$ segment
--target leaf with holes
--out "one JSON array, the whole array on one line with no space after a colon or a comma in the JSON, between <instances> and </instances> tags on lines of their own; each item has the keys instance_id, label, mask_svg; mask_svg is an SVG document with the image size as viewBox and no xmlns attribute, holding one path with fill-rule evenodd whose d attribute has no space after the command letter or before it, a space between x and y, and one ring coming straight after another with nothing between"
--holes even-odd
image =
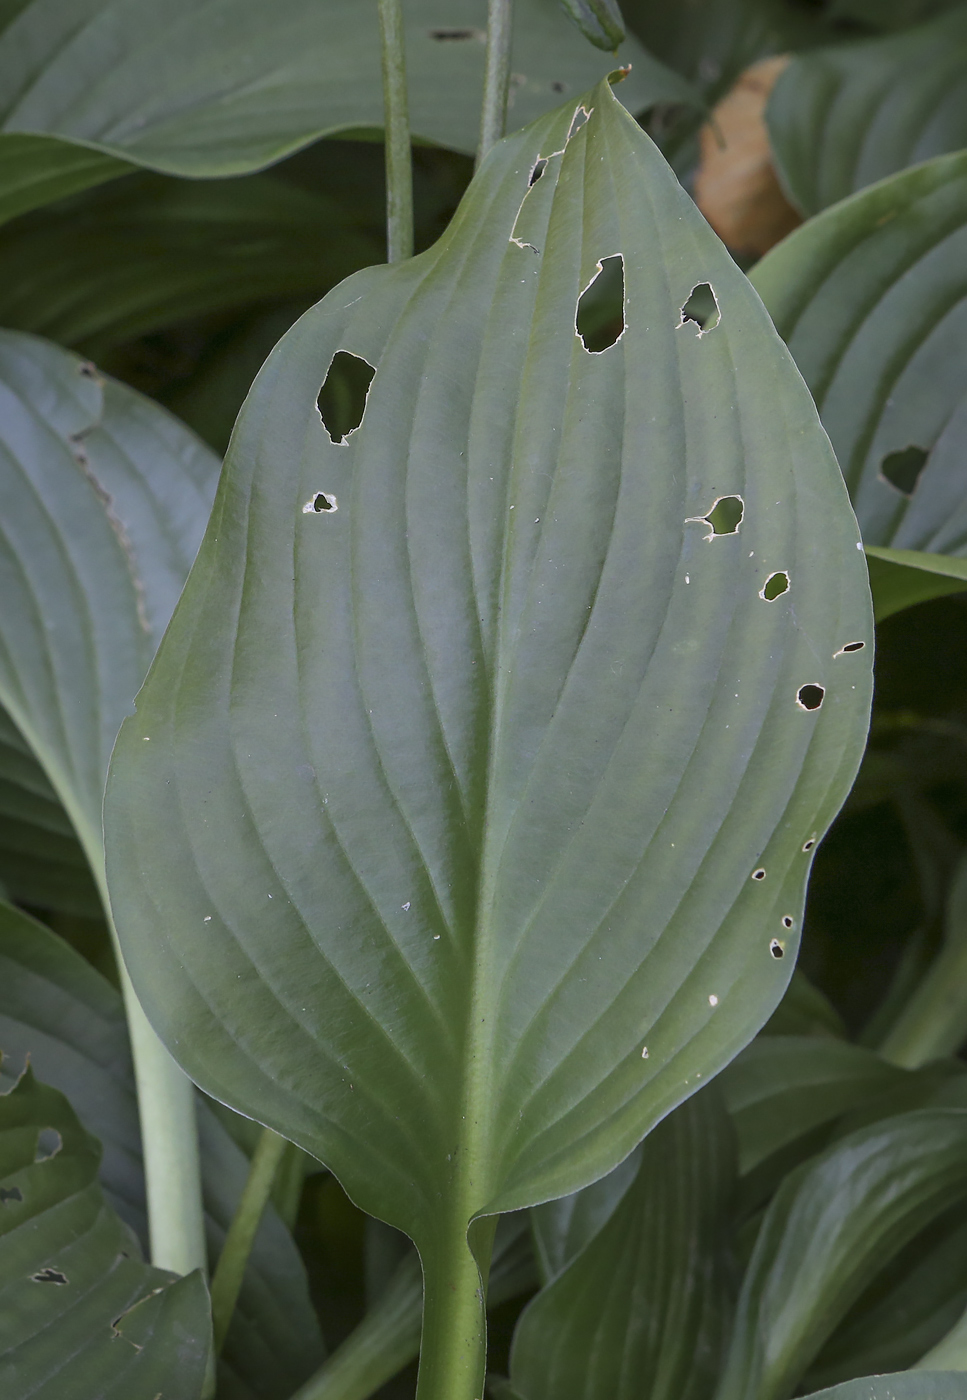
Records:
<instances>
[{"instance_id":1,"label":"leaf with holes","mask_svg":"<svg viewBox=\"0 0 967 1400\"><path fill-rule=\"evenodd\" d=\"M809 385L840 461L868 551L878 619L925 598L967 588L967 514L962 465L967 446L967 285L962 274L967 247L967 154L937 158L885 181L811 219L764 258L752 272L753 281Z\"/></svg>"},{"instance_id":2,"label":"leaf with holes","mask_svg":"<svg viewBox=\"0 0 967 1400\"><path fill-rule=\"evenodd\" d=\"M768 103L766 115L775 161L788 193L805 214L812 214L902 169L967 145L967 5L962 4L913 30L861 43L852 42L796 56L779 78Z\"/></svg>"},{"instance_id":3,"label":"leaf with holes","mask_svg":"<svg viewBox=\"0 0 967 1400\"><path fill-rule=\"evenodd\" d=\"M415 1237L426 1267L428 1336L453 1298L476 1310L479 1274L465 1243L469 1221L573 1192L613 1168L657 1121L746 1044L777 1003L790 976L813 849L847 791L863 748L870 693L871 622L863 561L841 477L803 385L757 298L652 145L603 83L578 109L572 104L495 147L439 244L410 263L360 272L303 317L268 360L239 418L208 534L137 708L119 737L106 803L111 890L129 966L154 1024L185 1067L212 1095L281 1130L330 1166L359 1205ZM592 353L575 331L579 303L605 258L622 257L626 326L608 348ZM360 426L345 436L320 420L320 388L338 351L375 368ZM682 316L694 288L707 286L717 312L712 329ZM767 602L759 590L777 568L789 573L789 591Z\"/></svg>"},{"instance_id":4,"label":"leaf with holes","mask_svg":"<svg viewBox=\"0 0 967 1400\"><path fill-rule=\"evenodd\" d=\"M6 1400L23 1400L43 1392L102 1400L155 1400L160 1391L187 1400L200 1398L211 1342L207 1289L199 1273L180 1279L144 1264L135 1236L104 1201L97 1179L100 1145L83 1128L62 1094L36 1081L29 1066L13 1088L0 1097L0 1391Z\"/></svg>"},{"instance_id":5,"label":"leaf with holes","mask_svg":"<svg viewBox=\"0 0 967 1400\"><path fill-rule=\"evenodd\" d=\"M278 0L270 7L257 0L169 0L162 10L151 0L79 0L66 11L60 0L20 0L0 32L0 178L0 219L141 166L183 176L225 176L259 169L326 135L347 131L376 135L384 122L377 7L357 0ZM418 137L470 154L476 148L483 81L487 11L485 0L407 0L405 37L412 127ZM561 17L557 0L516 0L513 37L510 123L521 126L603 77L614 59L596 53ZM691 85L630 38L622 45L621 60L634 66L624 98L636 113L659 103L701 104ZM614 0L594 0L595 10Z\"/></svg>"},{"instance_id":6,"label":"leaf with holes","mask_svg":"<svg viewBox=\"0 0 967 1400\"><path fill-rule=\"evenodd\" d=\"M16 910L0 902L0 1077L11 1081L29 1063L46 1083L66 1094L87 1129L95 1133L103 1147L98 1176L108 1204L143 1239L147 1238L137 1102L121 996L100 974L53 932ZM235 1397L255 1396L262 1400L284 1400L322 1361L323 1347L301 1259L292 1239L270 1206L260 1226L221 1364ZM247 1176L248 1161L204 1102L198 1111L209 1258L215 1263Z\"/></svg>"},{"instance_id":7,"label":"leaf with holes","mask_svg":"<svg viewBox=\"0 0 967 1400\"><path fill-rule=\"evenodd\" d=\"M960 1109L925 1109L891 1118L852 1133L786 1179L766 1213L745 1275L729 1354L714 1400L787 1400L834 1327L892 1257L920 1231L951 1206L967 1198L967 1112Z\"/></svg>"},{"instance_id":8,"label":"leaf with holes","mask_svg":"<svg viewBox=\"0 0 967 1400\"><path fill-rule=\"evenodd\" d=\"M708 1400L721 1364L730 1313L730 1217L735 1176L735 1156L730 1123L715 1092L704 1091L672 1113L643 1143L637 1174L611 1218L567 1266L526 1308L516 1328L511 1356L511 1386L525 1400Z\"/></svg>"}]
</instances>

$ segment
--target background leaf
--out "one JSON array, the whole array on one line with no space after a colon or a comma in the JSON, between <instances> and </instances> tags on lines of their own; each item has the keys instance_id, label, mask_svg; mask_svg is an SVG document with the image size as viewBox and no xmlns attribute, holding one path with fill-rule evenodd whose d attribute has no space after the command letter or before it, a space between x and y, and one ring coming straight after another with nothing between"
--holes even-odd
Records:
<instances>
[{"instance_id":1,"label":"background leaf","mask_svg":"<svg viewBox=\"0 0 967 1400\"><path fill-rule=\"evenodd\" d=\"M16 1078L28 1060L37 1073L71 1099L84 1123L105 1145L98 1175L109 1204L145 1241L147 1236L137 1103L121 996L98 972L47 928L0 902L0 1048L3 1078ZM301 1259L289 1233L270 1206L260 1225L223 1359L222 1389L229 1400L284 1400L322 1361L323 1349ZM248 1161L204 1103L198 1104L208 1250L213 1267L248 1173Z\"/></svg>"},{"instance_id":2,"label":"background leaf","mask_svg":"<svg viewBox=\"0 0 967 1400\"><path fill-rule=\"evenodd\" d=\"M965 102L965 57L967 53L967 6L962 4L919 27L894 36L822 49L797 56L777 81L766 111L776 162L788 194L804 213L812 214L904 168L967 145L967 106Z\"/></svg>"},{"instance_id":3,"label":"background leaf","mask_svg":"<svg viewBox=\"0 0 967 1400\"><path fill-rule=\"evenodd\" d=\"M731 1127L716 1094L705 1090L672 1113L644 1140L636 1177L604 1228L526 1308L517 1326L511 1358L511 1385L525 1400L639 1400L703 1400L711 1394L721 1363L731 1309L729 1239L735 1164Z\"/></svg>"},{"instance_id":4,"label":"background leaf","mask_svg":"<svg viewBox=\"0 0 967 1400\"><path fill-rule=\"evenodd\" d=\"M256 0L172 0L162 13L148 0L80 0L66 12L57 0L28 0L0 30L0 129L7 133L56 136L84 146L84 159L75 163L55 145L44 148L49 166L33 151L36 203L51 195L56 179L93 182L103 155L177 175L222 176L259 169L325 135L348 130L372 135L384 121L376 9L353 0L277 0L270 10ZM476 146L484 62L485 0L417 0L405 9L411 124L415 136L472 154ZM615 60L598 54L561 17L557 0L522 0L515 6L511 125L523 125L604 76ZM634 66L622 96L636 112L658 102L691 103L697 98L687 82L651 57L632 37L622 47L621 60ZM22 178L16 184L16 212L29 206ZM102 178L116 174L116 165L104 164Z\"/></svg>"},{"instance_id":5,"label":"background leaf","mask_svg":"<svg viewBox=\"0 0 967 1400\"><path fill-rule=\"evenodd\" d=\"M885 181L810 220L764 258L751 275L812 392L844 472L868 551L878 619L922 599L963 587L967 539L963 460L967 444L967 402L964 398L964 372L967 361L967 292L962 273L967 237L967 154L939 158ZM922 560L921 553L947 557Z\"/></svg>"},{"instance_id":6,"label":"background leaf","mask_svg":"<svg viewBox=\"0 0 967 1400\"><path fill-rule=\"evenodd\" d=\"M199 1273L180 1279L144 1264L135 1237L104 1202L97 1180L99 1145L82 1127L62 1094L36 1081L29 1067L14 1087L0 1098L0 1180L3 1192L0 1214L0 1380L5 1400L19 1400L48 1389L50 1393L82 1395L97 1400L156 1400L160 1387L187 1400L200 1398L211 1341L207 1291Z\"/></svg>"},{"instance_id":7,"label":"background leaf","mask_svg":"<svg viewBox=\"0 0 967 1400\"><path fill-rule=\"evenodd\" d=\"M743 1283L729 1355L715 1400L785 1400L844 1314L892 1257L921 1229L967 1194L967 1114L957 1109L926 1109L892 1118L849 1135L786 1179L765 1215Z\"/></svg>"},{"instance_id":8,"label":"background leaf","mask_svg":"<svg viewBox=\"0 0 967 1400\"><path fill-rule=\"evenodd\" d=\"M967 1395L967 1374L963 1373L924 1371L865 1377L811 1395L805 1400L963 1400Z\"/></svg>"},{"instance_id":9,"label":"background leaf","mask_svg":"<svg viewBox=\"0 0 967 1400\"><path fill-rule=\"evenodd\" d=\"M850 782L864 738L870 654L842 648L870 637L863 564L841 479L800 381L747 284L647 139L603 84L587 101L595 110L568 141L574 104L495 148L441 243L409 264L360 272L304 317L271 356L243 409L207 538L151 675L117 747L107 810L113 899L133 976L165 1041L214 1096L283 1131L332 1167L357 1204L415 1236L430 1277L447 1209L460 1244L471 1214L511 1210L577 1188L612 1168L656 1121L731 1057L776 1004L788 979L812 849ZM577 303L602 259L623 253L628 329L610 350L590 354L574 332ZM377 366L360 429L336 444L318 418L319 388L338 350ZM714 289L719 322L702 335L681 309L706 280ZM717 498L744 499L741 529L714 538ZM759 595L769 577L787 568L796 609ZM824 686L821 711L796 699Z\"/></svg>"}]
</instances>

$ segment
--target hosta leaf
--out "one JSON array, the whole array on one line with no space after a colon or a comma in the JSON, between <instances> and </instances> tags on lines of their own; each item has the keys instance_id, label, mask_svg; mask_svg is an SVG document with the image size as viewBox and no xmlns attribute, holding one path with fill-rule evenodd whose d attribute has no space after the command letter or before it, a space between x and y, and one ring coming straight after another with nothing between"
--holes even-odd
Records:
<instances>
[{"instance_id":1,"label":"hosta leaf","mask_svg":"<svg viewBox=\"0 0 967 1400\"><path fill-rule=\"evenodd\" d=\"M877 617L884 617L910 603L967 587L967 522L962 465L967 443L967 402L964 398L964 374L967 363L967 292L962 273L967 237L967 154L937 158L883 182L810 220L758 263L751 277L810 387L841 464L870 556Z\"/></svg>"},{"instance_id":2,"label":"hosta leaf","mask_svg":"<svg viewBox=\"0 0 967 1400\"><path fill-rule=\"evenodd\" d=\"M635 1180L608 1223L567 1268L529 1303L517 1325L511 1356L511 1386L526 1400L706 1400L720 1368L730 1311L728 1233L735 1165L730 1126L716 1095L705 1091L674 1112L644 1142Z\"/></svg>"},{"instance_id":3,"label":"hosta leaf","mask_svg":"<svg viewBox=\"0 0 967 1400\"><path fill-rule=\"evenodd\" d=\"M380 244L342 200L303 190L270 175L225 182L187 182L144 173L32 215L0 230L0 324L43 335L68 345L83 345L86 354L97 356L114 343L181 320L305 292L315 297L359 267L384 258Z\"/></svg>"},{"instance_id":4,"label":"hosta leaf","mask_svg":"<svg viewBox=\"0 0 967 1400\"><path fill-rule=\"evenodd\" d=\"M135 1236L104 1202L97 1180L99 1145L81 1126L62 1094L36 1081L29 1066L15 1086L0 1098L0 1384L5 1400L50 1396L84 1396L86 1400L156 1400L160 1393L191 1400L200 1398L211 1341L211 1330L206 1287L198 1272L180 1280L143 1263Z\"/></svg>"},{"instance_id":5,"label":"hosta leaf","mask_svg":"<svg viewBox=\"0 0 967 1400\"><path fill-rule=\"evenodd\" d=\"M95 183L98 159L104 163L101 179L119 172L107 157L178 175L220 176L258 169L326 134L382 127L383 115L377 7L354 0L277 0L270 8L255 0L169 0L162 10L150 0L80 0L66 11L58 0L27 0L0 31L0 131L62 137L83 155L74 157L55 144L34 152L36 204L51 196L57 178ZM415 136L471 153L476 147L483 80L486 0L408 0L405 13L411 120ZM522 125L558 104L561 93L579 92L603 76L614 60L596 52L561 17L557 0L519 0L515 7L511 125ZM622 46L621 61L634 65L624 98L635 112L659 102L695 102L691 86L630 39ZM21 176L14 189L18 209L30 207ZM5 137L0 137L0 175L3 171Z\"/></svg>"},{"instance_id":6,"label":"hosta leaf","mask_svg":"<svg viewBox=\"0 0 967 1400\"><path fill-rule=\"evenodd\" d=\"M847 1035L846 1029L841 1017L827 997L797 968L782 1000L761 1033L766 1035L819 1036L845 1039Z\"/></svg>"},{"instance_id":7,"label":"hosta leaf","mask_svg":"<svg viewBox=\"0 0 967 1400\"><path fill-rule=\"evenodd\" d=\"M946 1209L967 1196L967 1113L958 1109L923 1109L883 1121L847 1136L787 1178L766 1213L743 1284L729 1356L715 1400L786 1400L833 1329L878 1273L905 1244Z\"/></svg>"},{"instance_id":8,"label":"hosta leaf","mask_svg":"<svg viewBox=\"0 0 967 1400\"><path fill-rule=\"evenodd\" d=\"M812 214L904 168L967 145L967 77L967 5L962 4L915 29L859 44L852 42L797 56L777 81L766 111L774 156L788 193L805 213Z\"/></svg>"},{"instance_id":9,"label":"hosta leaf","mask_svg":"<svg viewBox=\"0 0 967 1400\"><path fill-rule=\"evenodd\" d=\"M444 1248L469 1287L464 1235L472 1215L520 1208L579 1188L614 1167L653 1124L731 1058L773 1009L788 980L812 851L852 779L864 738L870 682L870 618L862 558L840 475L807 395L757 299L644 134L602 84L569 141L573 103L494 149L441 242L409 264L360 272L299 321L268 360L239 419L207 538L145 689L119 740L106 807L112 894L132 975L166 1044L212 1095L281 1130L329 1165L361 1206L417 1238L431 1290ZM627 329L611 348L592 354L574 332L578 300L604 258L623 255ZM321 421L316 399L337 350L376 366L361 428L337 444ZM704 335L680 313L686 303L712 327ZM691 292L713 287L716 317ZM781 575L789 596L765 590Z\"/></svg>"},{"instance_id":10,"label":"hosta leaf","mask_svg":"<svg viewBox=\"0 0 967 1400\"><path fill-rule=\"evenodd\" d=\"M615 51L625 38L625 29L621 14L616 0L560 0L563 9L590 42L609 53Z\"/></svg>"},{"instance_id":11,"label":"hosta leaf","mask_svg":"<svg viewBox=\"0 0 967 1400\"><path fill-rule=\"evenodd\" d=\"M98 1179L110 1205L143 1239L147 1236L137 1104L121 996L101 975L50 930L0 902L0 1048L3 1078L17 1076L28 1061L43 1079L68 1096L85 1125L104 1143ZM224 1353L226 1392L231 1397L257 1396L261 1400L286 1400L294 1387L316 1368L322 1357L321 1340L298 1250L271 1208L261 1223ZM202 1104L198 1105L208 1245L213 1265L216 1260L248 1172L248 1161L210 1111Z\"/></svg>"},{"instance_id":12,"label":"hosta leaf","mask_svg":"<svg viewBox=\"0 0 967 1400\"><path fill-rule=\"evenodd\" d=\"M607 1175L579 1191L534 1207L531 1213L535 1245L542 1282L547 1283L561 1272L600 1232L615 1213L636 1178L640 1157L640 1148L634 1151Z\"/></svg>"},{"instance_id":13,"label":"hosta leaf","mask_svg":"<svg viewBox=\"0 0 967 1400\"><path fill-rule=\"evenodd\" d=\"M808 1396L803 1400L967 1400L967 1373L930 1371L907 1372L890 1375L869 1376L847 1382Z\"/></svg>"},{"instance_id":14,"label":"hosta leaf","mask_svg":"<svg viewBox=\"0 0 967 1400\"><path fill-rule=\"evenodd\" d=\"M95 917L101 912L100 899L85 857L77 841L71 823L45 775L7 714L0 708L0 884L12 899L42 908Z\"/></svg>"},{"instance_id":15,"label":"hosta leaf","mask_svg":"<svg viewBox=\"0 0 967 1400\"><path fill-rule=\"evenodd\" d=\"M131 172L138 166L81 145L70 144L54 136L5 134L0 140L0 222L4 222L22 213Z\"/></svg>"},{"instance_id":16,"label":"hosta leaf","mask_svg":"<svg viewBox=\"0 0 967 1400\"><path fill-rule=\"evenodd\" d=\"M95 866L99 865L101 795L115 735L151 660L204 529L219 464L212 454L170 415L120 384L102 379L90 364L32 336L0 332L0 501L4 526L0 539L0 573L6 605L0 618L0 698L55 788Z\"/></svg>"}]
</instances>

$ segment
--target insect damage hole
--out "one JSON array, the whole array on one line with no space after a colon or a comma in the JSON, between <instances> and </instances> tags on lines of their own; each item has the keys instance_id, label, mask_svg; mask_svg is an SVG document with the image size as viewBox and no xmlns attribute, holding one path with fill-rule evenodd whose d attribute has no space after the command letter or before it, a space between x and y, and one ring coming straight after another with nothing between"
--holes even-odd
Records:
<instances>
[{"instance_id":1,"label":"insect damage hole","mask_svg":"<svg viewBox=\"0 0 967 1400\"><path fill-rule=\"evenodd\" d=\"M794 921L792 917L788 915L782 916L781 922L784 928L788 930L792 929L794 925Z\"/></svg>"},{"instance_id":2,"label":"insect damage hole","mask_svg":"<svg viewBox=\"0 0 967 1400\"><path fill-rule=\"evenodd\" d=\"M65 1285L69 1282L67 1276L61 1271L51 1267L46 1267L35 1274L31 1276L31 1281L42 1283L50 1283L58 1285Z\"/></svg>"},{"instance_id":3,"label":"insect damage hole","mask_svg":"<svg viewBox=\"0 0 967 1400\"><path fill-rule=\"evenodd\" d=\"M766 601L773 601L789 590L790 584L789 574L785 571L778 571L769 576L759 594L760 598Z\"/></svg>"},{"instance_id":4,"label":"insect damage hole","mask_svg":"<svg viewBox=\"0 0 967 1400\"><path fill-rule=\"evenodd\" d=\"M820 708L824 700L825 690L823 686L813 683L809 683L799 688L796 703L802 709L808 711L814 711Z\"/></svg>"},{"instance_id":5,"label":"insect damage hole","mask_svg":"<svg viewBox=\"0 0 967 1400\"><path fill-rule=\"evenodd\" d=\"M322 421L333 443L344 443L350 434L358 429L363 419L371 385L376 372L374 367L361 357L340 349L333 357L318 396L317 405Z\"/></svg>"},{"instance_id":6,"label":"insect damage hole","mask_svg":"<svg viewBox=\"0 0 967 1400\"><path fill-rule=\"evenodd\" d=\"M569 128L565 142L565 146L588 121L592 111L581 105L576 109Z\"/></svg>"},{"instance_id":7,"label":"insect damage hole","mask_svg":"<svg viewBox=\"0 0 967 1400\"><path fill-rule=\"evenodd\" d=\"M861 640L846 644L833 654L834 659L846 654L851 654L865 649L865 642Z\"/></svg>"},{"instance_id":8,"label":"insect damage hole","mask_svg":"<svg viewBox=\"0 0 967 1400\"><path fill-rule=\"evenodd\" d=\"M699 337L708 333L720 324L721 316L720 309L713 290L707 282L695 286L681 309L680 327L692 322L697 325Z\"/></svg>"},{"instance_id":9,"label":"insect damage hole","mask_svg":"<svg viewBox=\"0 0 967 1400\"><path fill-rule=\"evenodd\" d=\"M763 881L766 877L766 870L760 866L759 868L752 872L751 878L756 881Z\"/></svg>"},{"instance_id":10,"label":"insect damage hole","mask_svg":"<svg viewBox=\"0 0 967 1400\"><path fill-rule=\"evenodd\" d=\"M913 495L928 459L928 452L919 446L911 445L904 449L892 452L883 458L880 467L880 476L902 494L909 497Z\"/></svg>"},{"instance_id":11,"label":"insect damage hole","mask_svg":"<svg viewBox=\"0 0 967 1400\"><path fill-rule=\"evenodd\" d=\"M528 187L532 188L543 175L547 166L548 162L547 158L540 157L535 163L531 171L528 182Z\"/></svg>"},{"instance_id":12,"label":"insect damage hole","mask_svg":"<svg viewBox=\"0 0 967 1400\"><path fill-rule=\"evenodd\" d=\"M769 947L771 955L776 959L783 959L785 950L784 945L780 940L774 938L771 941Z\"/></svg>"},{"instance_id":13,"label":"insect damage hole","mask_svg":"<svg viewBox=\"0 0 967 1400\"><path fill-rule=\"evenodd\" d=\"M705 540L709 541L718 536L737 534L744 517L744 501L739 495L717 497L711 508L706 514L695 517L688 517L685 523L703 523L709 526L709 533L704 536Z\"/></svg>"},{"instance_id":14,"label":"insect damage hole","mask_svg":"<svg viewBox=\"0 0 967 1400\"><path fill-rule=\"evenodd\" d=\"M315 513L319 514L336 512L338 508L338 502L336 496L330 493L318 492L302 507L302 513L307 514Z\"/></svg>"},{"instance_id":15,"label":"insect damage hole","mask_svg":"<svg viewBox=\"0 0 967 1400\"><path fill-rule=\"evenodd\" d=\"M802 849L803 853L808 853L816 845L816 838L814 834L803 844Z\"/></svg>"},{"instance_id":16,"label":"insect damage hole","mask_svg":"<svg viewBox=\"0 0 967 1400\"><path fill-rule=\"evenodd\" d=\"M625 293L624 262L622 254L614 254L598 261L595 275L580 296L576 307L575 326L585 350L592 354L601 354L617 342L625 332Z\"/></svg>"},{"instance_id":17,"label":"insect damage hole","mask_svg":"<svg viewBox=\"0 0 967 1400\"><path fill-rule=\"evenodd\" d=\"M50 1159L62 1150L63 1142L62 1137L56 1129L50 1128L44 1128L38 1134L34 1162L40 1163Z\"/></svg>"}]
</instances>

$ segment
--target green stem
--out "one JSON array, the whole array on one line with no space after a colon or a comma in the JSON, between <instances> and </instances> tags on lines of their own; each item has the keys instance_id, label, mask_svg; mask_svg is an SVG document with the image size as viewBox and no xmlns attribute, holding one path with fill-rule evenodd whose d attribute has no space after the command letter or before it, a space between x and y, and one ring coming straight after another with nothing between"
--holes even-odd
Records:
<instances>
[{"instance_id":1,"label":"green stem","mask_svg":"<svg viewBox=\"0 0 967 1400\"><path fill-rule=\"evenodd\" d=\"M408 113L407 86L401 0L378 0L382 51L387 207L387 260L392 264L406 259L413 254L413 194L411 146Z\"/></svg>"},{"instance_id":2,"label":"green stem","mask_svg":"<svg viewBox=\"0 0 967 1400\"><path fill-rule=\"evenodd\" d=\"M230 1324L255 1236L271 1191L276 1172L288 1146L287 1139L264 1127L251 1162L248 1177L227 1235L212 1279L211 1292L214 1344L216 1355L220 1352Z\"/></svg>"},{"instance_id":3,"label":"green stem","mask_svg":"<svg viewBox=\"0 0 967 1400\"><path fill-rule=\"evenodd\" d=\"M512 27L511 0L488 0L488 21L485 78L480 133L476 162L478 168L490 150L504 135L510 74L511 34Z\"/></svg>"},{"instance_id":4,"label":"green stem","mask_svg":"<svg viewBox=\"0 0 967 1400\"><path fill-rule=\"evenodd\" d=\"M103 869L103 854L99 841L84 838L84 824L75 823L99 887L115 953L130 1040L138 1104L148 1220L150 1260L155 1266L183 1276L199 1268L207 1272L207 1261L194 1085L178 1066L149 1023L127 972L111 912Z\"/></svg>"},{"instance_id":5,"label":"green stem","mask_svg":"<svg viewBox=\"0 0 967 1400\"><path fill-rule=\"evenodd\" d=\"M886 1059L904 1068L915 1069L933 1060L954 1054L967 1039L967 941L958 939L944 945L879 1048L879 1053Z\"/></svg>"},{"instance_id":6,"label":"green stem","mask_svg":"<svg viewBox=\"0 0 967 1400\"><path fill-rule=\"evenodd\" d=\"M476 1258L468 1243L465 1227L458 1218L438 1249L423 1258L424 1286L423 1326L416 1400L483 1400L486 1371L486 1292L483 1280L487 1277L496 1219L478 1222L475 1227Z\"/></svg>"}]
</instances>

